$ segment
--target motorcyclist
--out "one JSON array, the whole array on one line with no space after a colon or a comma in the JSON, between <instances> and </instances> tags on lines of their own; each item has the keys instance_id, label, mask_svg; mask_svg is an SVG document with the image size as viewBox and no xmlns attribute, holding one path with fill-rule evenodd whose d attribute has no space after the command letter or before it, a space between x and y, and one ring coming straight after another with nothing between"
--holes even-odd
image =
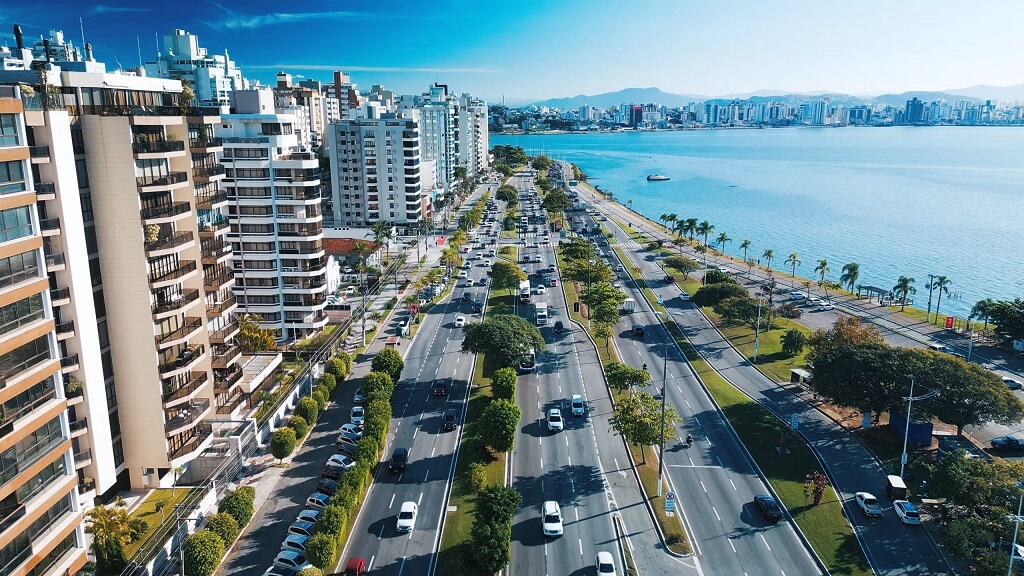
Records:
<instances>
[{"instance_id":1,"label":"motorcyclist","mask_svg":"<svg viewBox=\"0 0 1024 576\"><path fill-rule=\"evenodd\" d=\"M685 439L685 441L688 446L693 444L693 439L692 435L688 434Z\"/></svg>"},{"instance_id":2,"label":"motorcyclist","mask_svg":"<svg viewBox=\"0 0 1024 576\"><path fill-rule=\"evenodd\" d=\"M647 371L648 369L647 363L643 363L642 368L642 370Z\"/></svg>"}]
</instances>

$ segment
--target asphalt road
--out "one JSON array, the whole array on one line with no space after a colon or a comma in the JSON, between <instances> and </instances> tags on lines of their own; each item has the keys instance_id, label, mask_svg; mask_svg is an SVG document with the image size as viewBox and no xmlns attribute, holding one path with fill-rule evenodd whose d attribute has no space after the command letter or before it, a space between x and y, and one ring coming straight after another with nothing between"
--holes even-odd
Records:
<instances>
[{"instance_id":1,"label":"asphalt road","mask_svg":"<svg viewBox=\"0 0 1024 576\"><path fill-rule=\"evenodd\" d=\"M885 474L877 462L863 446L821 413L783 389L759 372L728 343L696 308L680 299L678 288L659 280L663 275L653 256L640 248L612 221L604 223L613 232L634 265L639 266L657 295L664 299L667 308L676 318L697 350L725 377L746 393L787 421L795 414L798 419L800 432L813 446L825 462L868 559L879 574L948 574L951 570L933 544L921 530L902 525L891 509L879 520L868 520L858 512L853 502L853 494L858 491L872 492L885 504Z\"/></svg>"},{"instance_id":2,"label":"asphalt road","mask_svg":"<svg viewBox=\"0 0 1024 576\"><path fill-rule=\"evenodd\" d=\"M774 525L763 520L753 502L754 495L770 493L755 471L744 449L725 424L722 416L700 386L695 376L654 313L645 303L643 295L625 272L618 272L623 291L638 302L637 311L625 315L616 327L616 342L621 361L636 368L647 364L651 379L647 392L657 396L667 383L667 401L684 420L678 432L680 439L667 443L664 456L666 474L682 508L688 533L703 561L701 565L705 574L750 575L819 574L819 569L790 524L784 521ZM633 324L646 325L644 338L631 337ZM689 448L680 440L690 433L696 441ZM608 260L614 269L619 261L612 255ZM611 253L607 242L601 241L601 248Z\"/></svg>"},{"instance_id":3,"label":"asphalt road","mask_svg":"<svg viewBox=\"0 0 1024 576\"><path fill-rule=\"evenodd\" d=\"M597 552L605 549L618 558L617 540L612 520L614 497L610 493L598 447L598 432L589 415L572 416L569 400L574 393L582 395L590 411L595 411L606 421L611 409L596 351L586 336L577 330L555 335L553 325L558 320L572 329L560 287L546 286L543 294L533 293L532 302L547 302L550 316L547 324L539 327L547 345L546 351L539 355L536 372L522 375L517 381L517 402L523 414L511 460L512 485L523 495L523 503L513 519L510 574L576 575L589 574ZM554 251L536 233L519 234L530 244L519 247L520 261L524 254L541 255L543 262L522 265L529 272L555 265ZM541 505L546 500L558 501L563 517L564 535L550 539L542 534ZM553 433L547 428L546 414L552 408L561 409L565 430ZM536 317L532 305L517 305L517 312L532 323ZM615 448L623 452L620 439L606 439L609 455L616 455ZM517 187L533 192L533 187L517 177ZM520 201L521 215L527 202L525 194ZM609 435L605 426L600 435Z\"/></svg>"}]
</instances>

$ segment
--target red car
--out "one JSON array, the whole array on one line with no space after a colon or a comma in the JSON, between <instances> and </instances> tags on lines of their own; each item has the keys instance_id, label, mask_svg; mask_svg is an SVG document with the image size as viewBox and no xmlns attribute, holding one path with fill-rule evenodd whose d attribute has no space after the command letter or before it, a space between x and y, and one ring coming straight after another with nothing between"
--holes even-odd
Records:
<instances>
[{"instance_id":1,"label":"red car","mask_svg":"<svg viewBox=\"0 0 1024 576\"><path fill-rule=\"evenodd\" d=\"M366 563L362 558L354 557L349 560L343 573L343 576L363 576L366 572Z\"/></svg>"},{"instance_id":2,"label":"red car","mask_svg":"<svg viewBox=\"0 0 1024 576\"><path fill-rule=\"evenodd\" d=\"M550 287L554 287L558 285L558 281L555 279L551 279L549 283Z\"/></svg>"}]
</instances>

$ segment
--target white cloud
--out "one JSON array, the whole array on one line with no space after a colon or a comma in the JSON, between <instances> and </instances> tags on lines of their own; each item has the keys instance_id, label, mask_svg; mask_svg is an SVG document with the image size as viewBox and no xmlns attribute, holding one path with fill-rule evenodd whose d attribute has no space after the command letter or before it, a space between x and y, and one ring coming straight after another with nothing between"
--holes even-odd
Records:
<instances>
[{"instance_id":1,"label":"white cloud","mask_svg":"<svg viewBox=\"0 0 1024 576\"><path fill-rule=\"evenodd\" d=\"M153 9L140 7L125 7L109 6L100 4L93 7L91 11L94 14L128 12L149 12Z\"/></svg>"},{"instance_id":2,"label":"white cloud","mask_svg":"<svg viewBox=\"0 0 1024 576\"><path fill-rule=\"evenodd\" d=\"M451 74L459 73L480 74L495 74L501 71L491 66L473 67L398 67L376 66L354 66L327 64L293 64L277 64L245 65L245 69L253 69L257 70L264 69L283 70L292 69L322 71L328 71L341 70L347 72L372 72L395 73L428 73Z\"/></svg>"},{"instance_id":3,"label":"white cloud","mask_svg":"<svg viewBox=\"0 0 1024 576\"><path fill-rule=\"evenodd\" d=\"M211 27L221 29L253 29L276 25L328 20L337 21L362 21L384 19L390 17L384 14L350 11L332 11L289 13L281 12L251 15L235 12L216 2L211 2L226 13L227 17L219 21L200 21Z\"/></svg>"}]
</instances>

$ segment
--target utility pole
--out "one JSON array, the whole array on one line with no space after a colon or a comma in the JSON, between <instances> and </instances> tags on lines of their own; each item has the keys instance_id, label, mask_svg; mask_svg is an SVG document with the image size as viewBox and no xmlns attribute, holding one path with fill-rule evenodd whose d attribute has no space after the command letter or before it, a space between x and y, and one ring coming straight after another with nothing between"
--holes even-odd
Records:
<instances>
[{"instance_id":1,"label":"utility pole","mask_svg":"<svg viewBox=\"0 0 1024 576\"><path fill-rule=\"evenodd\" d=\"M667 370L668 342L669 334L663 320L662 325L666 338L663 351L663 385L661 395L661 431L659 449L659 459L658 482L657 496L661 498L663 489L664 459L663 457L666 434L665 423L667 392L667 381L668 377Z\"/></svg>"},{"instance_id":2,"label":"utility pole","mask_svg":"<svg viewBox=\"0 0 1024 576\"><path fill-rule=\"evenodd\" d=\"M1017 514L1015 515L1007 515L1007 519L1014 522L1014 530L1013 541L1010 550L1010 557L1008 567L1007 576L1012 576L1019 526L1024 519L1021 514L1022 512L1022 505L1024 505L1024 492L1022 492L1019 498ZM1015 486L1019 489L1024 488L1024 484L1017 482Z\"/></svg>"},{"instance_id":3,"label":"utility pole","mask_svg":"<svg viewBox=\"0 0 1024 576\"><path fill-rule=\"evenodd\" d=\"M926 322L930 323L931 321L930 315L932 302L932 297L934 284L934 280L936 276L932 274L928 274L929 281L926 286L929 291L929 297L927 307L926 318Z\"/></svg>"},{"instance_id":4,"label":"utility pole","mask_svg":"<svg viewBox=\"0 0 1024 576\"><path fill-rule=\"evenodd\" d=\"M913 392L915 384L915 378L912 374L910 377L910 387L909 396L904 398L908 403L903 449L901 459L900 477L904 478L905 467L908 460L907 450L909 434L909 429L911 418L911 409L913 400L924 400L933 397L939 396L939 390L933 390L919 397L914 397Z\"/></svg>"},{"instance_id":5,"label":"utility pole","mask_svg":"<svg viewBox=\"0 0 1024 576\"><path fill-rule=\"evenodd\" d=\"M758 295L757 301L758 305L757 312L757 318L755 326L754 354L753 359L753 363L756 364L758 355L759 345L759 334L760 328L761 314L762 298Z\"/></svg>"},{"instance_id":6,"label":"utility pole","mask_svg":"<svg viewBox=\"0 0 1024 576\"><path fill-rule=\"evenodd\" d=\"M185 562L184 549L185 541L188 535L187 524L184 534L181 533L182 524L182 520L188 520L188 513L195 510L199 509L199 505L174 504L174 510L175 518L179 540L178 547L179 551L180 575L184 576L185 572ZM187 511L183 519L180 514L181 510Z\"/></svg>"}]
</instances>

